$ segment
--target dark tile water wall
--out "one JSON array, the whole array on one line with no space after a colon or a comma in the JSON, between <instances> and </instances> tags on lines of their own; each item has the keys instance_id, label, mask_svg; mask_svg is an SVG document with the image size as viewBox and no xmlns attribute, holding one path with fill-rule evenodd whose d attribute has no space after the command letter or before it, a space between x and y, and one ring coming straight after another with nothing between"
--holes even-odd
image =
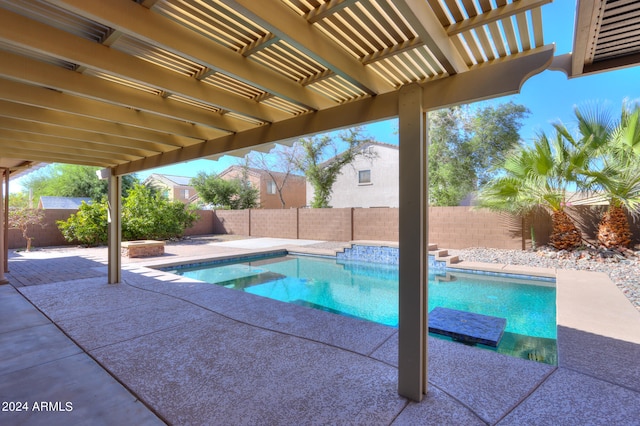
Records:
<instances>
[{"instance_id":1,"label":"dark tile water wall","mask_svg":"<svg viewBox=\"0 0 640 426\"><path fill-rule=\"evenodd\" d=\"M390 264L398 265L399 251L398 247L378 246L354 245L350 248L346 248L343 252L336 253L337 260L363 262ZM444 270L447 264L443 261L436 261L434 256L428 256L429 268L436 269L440 269Z\"/></svg>"}]
</instances>

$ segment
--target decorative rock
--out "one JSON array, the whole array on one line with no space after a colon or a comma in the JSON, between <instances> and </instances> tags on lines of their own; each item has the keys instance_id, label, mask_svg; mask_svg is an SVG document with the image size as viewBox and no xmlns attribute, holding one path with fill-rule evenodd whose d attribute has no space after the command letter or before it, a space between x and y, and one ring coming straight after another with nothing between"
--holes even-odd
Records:
<instances>
[{"instance_id":1,"label":"decorative rock","mask_svg":"<svg viewBox=\"0 0 640 426\"><path fill-rule=\"evenodd\" d=\"M541 247L536 251L511 250L480 248L472 248L460 250L449 250L460 257L462 261L509 264L510 265L523 265L535 267L583 270L587 270L607 273L611 279L620 289L636 308L640 311L640 251L633 252L628 249L623 255L619 253L612 257L603 257L605 250L589 249L582 250L585 254L583 259L574 258L567 250L557 251L549 247Z\"/></svg>"}]
</instances>

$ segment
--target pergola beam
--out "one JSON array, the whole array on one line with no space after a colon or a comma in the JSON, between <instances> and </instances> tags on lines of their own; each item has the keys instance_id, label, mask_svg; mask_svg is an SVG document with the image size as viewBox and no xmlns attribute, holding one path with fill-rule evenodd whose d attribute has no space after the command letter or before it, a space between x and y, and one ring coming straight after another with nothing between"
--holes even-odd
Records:
<instances>
[{"instance_id":1,"label":"pergola beam","mask_svg":"<svg viewBox=\"0 0 640 426\"><path fill-rule=\"evenodd\" d=\"M108 149L108 146L104 145L107 149L101 148L89 143L84 143L58 137L18 131L2 128L0 123L0 146L4 154L9 155L14 148L38 150L46 151L55 150L63 155L84 154L97 159L106 161L112 159L121 162L133 161L144 157L145 156L127 153L125 149L120 148Z\"/></svg>"},{"instance_id":2,"label":"pergola beam","mask_svg":"<svg viewBox=\"0 0 640 426\"><path fill-rule=\"evenodd\" d=\"M572 53L571 70L569 76L578 76L582 74L586 65L592 63L595 50L594 40L597 40L597 33L604 8L605 0L581 0L577 6L575 28L575 35Z\"/></svg>"},{"instance_id":3,"label":"pergola beam","mask_svg":"<svg viewBox=\"0 0 640 426\"><path fill-rule=\"evenodd\" d=\"M7 11L0 14L0 40L29 49L47 54L66 61L141 84L154 87L159 90L208 104L262 121L275 121L288 118L289 114L282 112L199 81L193 78L161 67L106 46L98 46L93 42ZM29 27L29 31L21 30Z\"/></svg>"},{"instance_id":4,"label":"pergola beam","mask_svg":"<svg viewBox=\"0 0 640 426\"><path fill-rule=\"evenodd\" d=\"M93 132L35 122L19 119L4 117L0 113L0 136L7 138L13 137L5 131L20 132L24 134L23 138L29 138L40 143L63 147L67 147L71 149L75 147L87 149L93 149L98 152L122 154L141 157L152 155L162 152L161 150L145 149L141 149L133 146L136 141L134 140Z\"/></svg>"},{"instance_id":5,"label":"pergola beam","mask_svg":"<svg viewBox=\"0 0 640 426\"><path fill-rule=\"evenodd\" d=\"M241 131L251 127L249 123L245 121L218 114L180 102L168 100L156 95L98 78L85 75L56 66L29 59L25 57L7 52L3 52L3 56L0 62L0 76L13 80L58 90L76 96L91 99L95 99L118 106L137 109L169 118L183 120L225 131Z\"/></svg>"},{"instance_id":6,"label":"pergola beam","mask_svg":"<svg viewBox=\"0 0 640 426\"><path fill-rule=\"evenodd\" d=\"M75 164L88 166L109 167L117 165L119 162L109 161L100 161L96 160L95 156L79 155L71 155L52 153L47 151L26 149L16 147L6 152L3 149L3 158L13 158L18 159L29 158L34 161L49 163L57 162L62 163Z\"/></svg>"},{"instance_id":7,"label":"pergola beam","mask_svg":"<svg viewBox=\"0 0 640 426\"><path fill-rule=\"evenodd\" d=\"M0 117L5 117L5 124L14 123L12 128L20 130L25 128L17 122L25 122L31 131L40 129L56 136L74 138L92 142L126 146L132 149L137 149L142 151L161 152L168 147L181 147L190 145L202 140L153 131L111 122L101 119L97 119L59 111L6 101L0 99Z\"/></svg>"},{"instance_id":8,"label":"pergola beam","mask_svg":"<svg viewBox=\"0 0 640 426\"><path fill-rule=\"evenodd\" d=\"M398 116L398 92L392 92L387 94L362 99L324 110L242 132L209 140L205 143L200 144L115 167L114 172L119 175L215 155L256 145L256 141L267 143L296 138L350 126L392 118ZM470 71L420 85L424 92L423 107L425 111L517 93L525 80L546 69L553 59L553 45L518 55L515 59L499 60L490 65L479 66Z\"/></svg>"},{"instance_id":9,"label":"pergola beam","mask_svg":"<svg viewBox=\"0 0 640 426\"><path fill-rule=\"evenodd\" d=\"M50 3L58 5L88 19L96 20L125 33L146 41L151 41L155 44L171 52L212 69L231 76L246 83L294 103L313 109L327 108L335 103L318 94L306 90L295 82L280 74L242 56L179 24L129 0L110 0L106 3L102 0L50 0Z\"/></svg>"},{"instance_id":10,"label":"pergola beam","mask_svg":"<svg viewBox=\"0 0 640 426\"><path fill-rule=\"evenodd\" d=\"M485 13L482 13L468 19L453 24L447 27L446 31L449 36L455 35L493 23L540 7L553 1L554 0L521 0L504 5Z\"/></svg>"},{"instance_id":11,"label":"pergola beam","mask_svg":"<svg viewBox=\"0 0 640 426\"><path fill-rule=\"evenodd\" d=\"M468 70L468 66L454 45L449 36L442 27L437 17L425 0L397 0L394 4L417 33L419 37L422 41L429 49L448 74L452 75L464 72Z\"/></svg>"},{"instance_id":12,"label":"pergola beam","mask_svg":"<svg viewBox=\"0 0 640 426\"><path fill-rule=\"evenodd\" d=\"M293 46L344 79L365 92L372 95L384 93L394 89L379 76L343 49L339 49L333 41L327 38L325 34L297 14L292 9L282 2L272 2L249 0L220 0L226 5L250 18L269 31Z\"/></svg>"},{"instance_id":13,"label":"pergola beam","mask_svg":"<svg viewBox=\"0 0 640 426\"><path fill-rule=\"evenodd\" d=\"M98 119L106 122L115 123L158 132L163 132L167 134L167 138L159 137L159 140L166 139L174 139L177 146L186 146L184 137L193 138L202 141L226 133L217 129L196 125L190 122L182 122L150 113L116 105L107 104L94 99L83 98L60 92L0 78L0 99L20 104L38 107L42 109L74 114L79 116Z\"/></svg>"}]
</instances>

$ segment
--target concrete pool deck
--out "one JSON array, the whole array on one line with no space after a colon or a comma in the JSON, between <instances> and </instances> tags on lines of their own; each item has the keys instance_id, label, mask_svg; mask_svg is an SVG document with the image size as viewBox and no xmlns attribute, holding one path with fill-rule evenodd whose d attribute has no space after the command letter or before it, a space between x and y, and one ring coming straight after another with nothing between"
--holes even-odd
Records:
<instances>
[{"instance_id":1,"label":"concrete pool deck","mask_svg":"<svg viewBox=\"0 0 640 426\"><path fill-rule=\"evenodd\" d=\"M190 280L148 268L169 261L191 261L288 247L287 243L255 239L241 243L211 242L180 247L168 245L164 259L123 260L123 284L106 285L106 249L41 251L11 255L9 285L0 286L0 376L0 393L4 402L27 402L30 410L21 412L0 411L1 424L252 424L412 424L617 424L636 424L640 414L640 314L604 274L579 271L546 271L557 274L558 342L558 367L551 366L437 339L429 338L429 392L421 403L410 402L396 393L397 363L397 329L285 303ZM459 268L490 268L512 272L528 268L460 262ZM318 242L309 242L306 247L313 251ZM73 411L64 410L68 401Z\"/></svg>"}]
</instances>

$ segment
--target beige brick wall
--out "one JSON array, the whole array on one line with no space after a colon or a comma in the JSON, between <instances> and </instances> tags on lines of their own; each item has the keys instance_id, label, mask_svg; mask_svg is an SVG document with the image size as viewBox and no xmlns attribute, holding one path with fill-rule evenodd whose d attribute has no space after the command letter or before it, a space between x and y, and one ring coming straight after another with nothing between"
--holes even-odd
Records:
<instances>
[{"instance_id":1,"label":"beige brick wall","mask_svg":"<svg viewBox=\"0 0 640 426\"><path fill-rule=\"evenodd\" d=\"M45 247L67 245L73 244L65 240L56 223L59 220L66 220L78 210L58 209L43 210L45 214L44 227L33 225L29 227L28 235L34 238L32 242L33 247ZM201 235L226 232L216 232L215 228L216 222L214 211L200 210L196 212L200 218L192 227L185 230L185 235ZM10 229L8 233L8 249L17 249L26 247L26 241L22 236L21 231L16 229ZM248 235L248 231L242 230L242 235Z\"/></svg>"},{"instance_id":2,"label":"beige brick wall","mask_svg":"<svg viewBox=\"0 0 640 426\"><path fill-rule=\"evenodd\" d=\"M215 216L214 211L210 210L199 210L195 212L198 216L198 219L191 228L186 229L184 235L187 236L214 234Z\"/></svg>"},{"instance_id":3,"label":"beige brick wall","mask_svg":"<svg viewBox=\"0 0 640 426\"><path fill-rule=\"evenodd\" d=\"M445 248L490 247L508 249L523 249L522 234L522 220L509 214L493 212L485 210L475 210L462 206L460 207L429 207L429 241Z\"/></svg>"},{"instance_id":4,"label":"beige brick wall","mask_svg":"<svg viewBox=\"0 0 640 426\"><path fill-rule=\"evenodd\" d=\"M298 209L274 209L270 210L264 209L251 210L251 236L262 237L289 238L298 239L297 220Z\"/></svg>"},{"instance_id":5,"label":"beige brick wall","mask_svg":"<svg viewBox=\"0 0 640 426\"><path fill-rule=\"evenodd\" d=\"M346 208L342 209L299 209L299 239L312 239L334 241L348 241L352 239L351 208Z\"/></svg>"},{"instance_id":6,"label":"beige brick wall","mask_svg":"<svg viewBox=\"0 0 640 426\"><path fill-rule=\"evenodd\" d=\"M262 237L313 239L335 241L363 240L398 241L398 208L345 208L341 209L262 209L235 211L224 210L214 211L198 211L199 219L192 228L186 230L184 235L227 234L248 235ZM467 207L430 207L429 212L429 241L445 248L488 247L510 249L531 248L531 225L533 225L537 246L547 244L551 228L551 217L547 211L539 211L524 219L501 213L471 209ZM56 224L56 220L66 220L75 210L45 210L45 228L35 225L30 227L29 234L34 237L33 246L38 247L65 245L69 244L63 237ZM584 239L591 241L596 239L597 228L604 206L576 206L566 210L582 230ZM10 229L8 235L8 249L26 248L26 242L18 229ZM640 244L640 219L629 217L633 234L632 244Z\"/></svg>"},{"instance_id":7,"label":"beige brick wall","mask_svg":"<svg viewBox=\"0 0 640 426\"><path fill-rule=\"evenodd\" d=\"M216 210L214 213L214 220L213 233L218 234L233 234L249 236L250 235L249 222L249 218L250 210Z\"/></svg>"},{"instance_id":8,"label":"beige brick wall","mask_svg":"<svg viewBox=\"0 0 640 426\"><path fill-rule=\"evenodd\" d=\"M66 220L77 210L59 209L49 209L44 210L45 216L43 222L46 226L32 225L28 227L28 235L33 238L32 243L32 247L44 247L64 245L70 244L65 240L57 226L55 221L62 220ZM8 234L8 249L26 248L26 241L23 237L21 231L17 229L9 229Z\"/></svg>"},{"instance_id":9,"label":"beige brick wall","mask_svg":"<svg viewBox=\"0 0 640 426\"><path fill-rule=\"evenodd\" d=\"M399 230L398 227L398 218L399 210L396 208L359 208L353 210L353 240L398 241Z\"/></svg>"}]
</instances>

